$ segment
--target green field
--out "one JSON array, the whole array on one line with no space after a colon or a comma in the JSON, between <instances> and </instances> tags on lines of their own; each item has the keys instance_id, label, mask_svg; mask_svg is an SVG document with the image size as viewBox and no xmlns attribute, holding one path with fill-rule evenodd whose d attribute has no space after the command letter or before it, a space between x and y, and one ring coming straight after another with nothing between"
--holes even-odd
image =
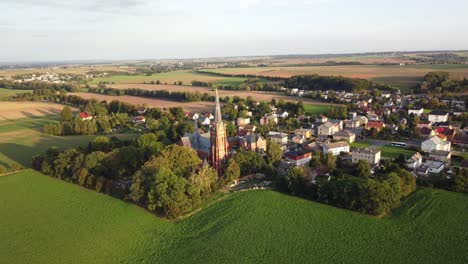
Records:
<instances>
[{"instance_id":1,"label":"green field","mask_svg":"<svg viewBox=\"0 0 468 264\"><path fill-rule=\"evenodd\" d=\"M226 196L196 214L177 223L173 223L156 217L140 208L124 202L29 170L21 173L0 178L0 238L0 254L4 263L259 263L467 263L468 231L466 224L468 217L468 196L434 189L417 190L393 215L381 219L312 202L270 191L258 191L244 192Z\"/></svg>"},{"instance_id":2,"label":"green field","mask_svg":"<svg viewBox=\"0 0 468 264\"><path fill-rule=\"evenodd\" d=\"M20 90L10 89L0 88L0 99L1 99L12 96L18 94L26 93L28 92L32 92L32 90Z\"/></svg>"},{"instance_id":3,"label":"green field","mask_svg":"<svg viewBox=\"0 0 468 264\"><path fill-rule=\"evenodd\" d=\"M243 82L246 78L216 76L211 74L204 74L191 71L173 71L164 73L154 74L150 76L142 75L117 75L106 77L102 77L94 78L91 84L99 84L99 82L113 82L117 84L128 84L149 83L153 80L155 82L159 80L163 84L167 82L167 84L172 84L175 82L182 81L184 85L190 85L193 80L200 81L212 83L216 86L219 85L238 85Z\"/></svg>"},{"instance_id":4,"label":"green field","mask_svg":"<svg viewBox=\"0 0 468 264\"><path fill-rule=\"evenodd\" d=\"M329 109L330 106L329 105L325 105L309 104L305 103L307 104L304 104L304 109L306 113L315 114L320 114L327 113Z\"/></svg>"},{"instance_id":5,"label":"green field","mask_svg":"<svg viewBox=\"0 0 468 264\"><path fill-rule=\"evenodd\" d=\"M415 152L416 151L412 151L405 148L391 146L389 145L385 145L380 148L382 152L381 155L382 157L389 158L393 159L398 157L401 154L405 155L407 159L411 157ZM352 149L361 148L366 148L372 145L369 142L365 141L360 141L358 142L354 142L350 144Z\"/></svg>"},{"instance_id":6,"label":"green field","mask_svg":"<svg viewBox=\"0 0 468 264\"><path fill-rule=\"evenodd\" d=\"M0 121L0 133L4 133L24 129L35 129L39 130L46 124L58 124L60 116L56 115L48 115L50 116L33 117L11 120L6 120Z\"/></svg>"}]
</instances>

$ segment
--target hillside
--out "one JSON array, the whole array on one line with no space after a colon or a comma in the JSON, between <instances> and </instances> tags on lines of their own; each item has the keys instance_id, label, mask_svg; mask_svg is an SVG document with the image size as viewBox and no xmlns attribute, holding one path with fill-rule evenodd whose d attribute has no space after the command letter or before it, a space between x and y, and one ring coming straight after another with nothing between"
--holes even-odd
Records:
<instances>
[{"instance_id":1,"label":"hillside","mask_svg":"<svg viewBox=\"0 0 468 264\"><path fill-rule=\"evenodd\" d=\"M0 242L0 255L5 263L207 263L303 263L307 262L388 263L467 263L468 257L466 253L468 232L466 221L468 217L468 196L438 190L426 189L416 192L394 215L381 219L347 211L269 191L246 192L227 196L206 209L176 224L158 218L135 206L32 171L26 171L15 175L0 177L0 237L9 238Z\"/></svg>"}]
</instances>

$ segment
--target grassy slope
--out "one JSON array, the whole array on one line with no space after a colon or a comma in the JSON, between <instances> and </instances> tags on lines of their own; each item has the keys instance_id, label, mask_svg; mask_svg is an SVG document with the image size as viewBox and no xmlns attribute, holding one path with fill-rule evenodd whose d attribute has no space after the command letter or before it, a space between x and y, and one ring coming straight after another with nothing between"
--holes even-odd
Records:
<instances>
[{"instance_id":1,"label":"grassy slope","mask_svg":"<svg viewBox=\"0 0 468 264\"><path fill-rule=\"evenodd\" d=\"M330 106L326 105L306 104L308 103L304 104L304 109L306 113L315 114L320 114L327 113L329 109L329 107Z\"/></svg>"},{"instance_id":2,"label":"grassy slope","mask_svg":"<svg viewBox=\"0 0 468 264\"><path fill-rule=\"evenodd\" d=\"M343 210L269 191L260 191L240 193L228 196L204 210L176 224L164 221L134 206L31 171L0 178L0 213L0 236L4 238L0 243L0 254L6 263L173 263L375 263L466 263L468 259L465 250L468 246L466 220L468 216L468 196L444 191L429 189L420 190L407 200L402 207L391 216L380 219Z\"/></svg>"},{"instance_id":3,"label":"grassy slope","mask_svg":"<svg viewBox=\"0 0 468 264\"><path fill-rule=\"evenodd\" d=\"M0 133L12 132L13 131L24 129L39 129L43 127L44 125L49 124L57 124L59 121L60 116L54 115L48 115L50 116L35 117L21 118L23 119L8 120L0 121Z\"/></svg>"}]
</instances>

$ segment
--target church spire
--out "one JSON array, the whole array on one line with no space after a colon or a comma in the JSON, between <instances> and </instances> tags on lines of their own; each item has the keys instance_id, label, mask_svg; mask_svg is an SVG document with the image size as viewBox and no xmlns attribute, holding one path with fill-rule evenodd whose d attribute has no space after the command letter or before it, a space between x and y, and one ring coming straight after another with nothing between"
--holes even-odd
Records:
<instances>
[{"instance_id":1,"label":"church spire","mask_svg":"<svg viewBox=\"0 0 468 264\"><path fill-rule=\"evenodd\" d=\"M219 96L218 91L219 90L215 89L216 97L215 118L215 122L214 120L215 125L222 124L223 124L222 118L221 109L219 101Z\"/></svg>"}]
</instances>

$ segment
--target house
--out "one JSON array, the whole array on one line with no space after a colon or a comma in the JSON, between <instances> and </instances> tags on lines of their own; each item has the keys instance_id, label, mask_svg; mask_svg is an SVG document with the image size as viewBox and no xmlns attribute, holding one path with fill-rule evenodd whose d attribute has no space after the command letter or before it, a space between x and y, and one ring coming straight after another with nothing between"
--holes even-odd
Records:
<instances>
[{"instance_id":1,"label":"house","mask_svg":"<svg viewBox=\"0 0 468 264\"><path fill-rule=\"evenodd\" d=\"M442 140L440 137L436 136L433 137L423 142L422 141L421 148L422 150L429 153L434 150L438 150L449 151L451 150L451 142Z\"/></svg>"},{"instance_id":2,"label":"house","mask_svg":"<svg viewBox=\"0 0 468 264\"><path fill-rule=\"evenodd\" d=\"M430 152L429 157L435 160L437 160L445 162L449 162L451 158L451 151L435 150L434 150Z\"/></svg>"},{"instance_id":3,"label":"house","mask_svg":"<svg viewBox=\"0 0 468 264\"><path fill-rule=\"evenodd\" d=\"M278 117L275 115L268 115L270 116L265 116L260 119L260 125L264 125L265 126L271 124L276 124L274 125L278 124Z\"/></svg>"},{"instance_id":4,"label":"house","mask_svg":"<svg viewBox=\"0 0 468 264\"><path fill-rule=\"evenodd\" d=\"M373 113L368 113L367 116L369 122L378 121L380 120L380 118L377 114Z\"/></svg>"},{"instance_id":5,"label":"house","mask_svg":"<svg viewBox=\"0 0 468 264\"><path fill-rule=\"evenodd\" d=\"M344 140L348 142L348 143L352 143L355 142L356 135L353 133L347 130L341 130L333 135L333 139L339 141Z\"/></svg>"},{"instance_id":6,"label":"house","mask_svg":"<svg viewBox=\"0 0 468 264\"><path fill-rule=\"evenodd\" d=\"M279 132L275 132L271 131L270 130L269 135L272 141L276 141L278 144L283 145L287 145L288 143L288 134Z\"/></svg>"},{"instance_id":7,"label":"house","mask_svg":"<svg viewBox=\"0 0 468 264\"><path fill-rule=\"evenodd\" d=\"M319 115L315 120L316 123L320 123L322 124L327 122L328 121L328 117L327 117L324 115Z\"/></svg>"},{"instance_id":8,"label":"house","mask_svg":"<svg viewBox=\"0 0 468 264\"><path fill-rule=\"evenodd\" d=\"M93 116L85 112L81 112L79 115L79 117L83 120L92 120L93 117L91 117Z\"/></svg>"},{"instance_id":9,"label":"house","mask_svg":"<svg viewBox=\"0 0 468 264\"><path fill-rule=\"evenodd\" d=\"M247 136L238 139L242 142L240 144L243 149L251 151L254 151L258 153L262 153L266 152L266 146L267 142L265 138L258 134L251 134Z\"/></svg>"},{"instance_id":10,"label":"house","mask_svg":"<svg viewBox=\"0 0 468 264\"><path fill-rule=\"evenodd\" d=\"M295 135L291 138L291 142L295 143L296 144L302 144L306 142L306 137L303 135Z\"/></svg>"},{"instance_id":11,"label":"house","mask_svg":"<svg viewBox=\"0 0 468 264\"><path fill-rule=\"evenodd\" d=\"M323 147L323 153L331 153L335 156L340 155L341 151L342 152L348 153L350 150L350 145L345 141L341 141L332 143L324 144Z\"/></svg>"},{"instance_id":12,"label":"house","mask_svg":"<svg viewBox=\"0 0 468 264\"><path fill-rule=\"evenodd\" d=\"M240 126L238 129L236 136L244 136L249 135L256 131L256 126L251 124L246 124L248 125Z\"/></svg>"},{"instance_id":13,"label":"house","mask_svg":"<svg viewBox=\"0 0 468 264\"><path fill-rule=\"evenodd\" d=\"M422 108L417 109L419 108L409 109L408 111L408 115L411 115L412 114L416 116L421 116L423 114L424 110L424 108L420 107Z\"/></svg>"},{"instance_id":14,"label":"house","mask_svg":"<svg viewBox=\"0 0 468 264\"><path fill-rule=\"evenodd\" d=\"M201 118L201 124L204 125L208 125L206 126L210 125L211 121L209 117L203 116Z\"/></svg>"},{"instance_id":15,"label":"house","mask_svg":"<svg viewBox=\"0 0 468 264\"><path fill-rule=\"evenodd\" d=\"M344 126L347 128L351 129L355 129L359 127L360 125L360 120L356 118L355 119L351 119L347 120L344 121Z\"/></svg>"},{"instance_id":16,"label":"house","mask_svg":"<svg viewBox=\"0 0 468 264\"><path fill-rule=\"evenodd\" d=\"M303 128L299 129L294 130L294 134L297 135L301 135L305 137L307 139L311 138L312 136L312 131L313 133L312 129L308 129Z\"/></svg>"},{"instance_id":17,"label":"house","mask_svg":"<svg viewBox=\"0 0 468 264\"><path fill-rule=\"evenodd\" d=\"M359 149L353 150L352 155L352 163L356 163L360 160L364 160L368 161L371 165L379 164L380 162L381 156L381 152L379 149L373 148L367 148L363 149Z\"/></svg>"},{"instance_id":18,"label":"house","mask_svg":"<svg viewBox=\"0 0 468 264\"><path fill-rule=\"evenodd\" d=\"M330 136L334 134L340 130L339 123L334 123L327 121L329 122L327 122L323 124L318 127L318 135L321 136Z\"/></svg>"},{"instance_id":19,"label":"house","mask_svg":"<svg viewBox=\"0 0 468 264\"><path fill-rule=\"evenodd\" d=\"M285 153L286 160L296 166L307 166L311 160L312 154L311 152L304 150L301 150L297 151L292 151Z\"/></svg>"},{"instance_id":20,"label":"house","mask_svg":"<svg viewBox=\"0 0 468 264\"><path fill-rule=\"evenodd\" d=\"M277 115L281 118L288 118L289 114L287 111L284 111L280 113Z\"/></svg>"},{"instance_id":21,"label":"house","mask_svg":"<svg viewBox=\"0 0 468 264\"><path fill-rule=\"evenodd\" d=\"M377 130L378 131L382 130L385 127L385 123L381 121L372 121L374 122L369 121L366 125L365 127L367 131L368 130L369 130L373 128Z\"/></svg>"},{"instance_id":22,"label":"house","mask_svg":"<svg viewBox=\"0 0 468 264\"><path fill-rule=\"evenodd\" d=\"M426 127L424 127L419 129L422 137L425 138L430 138L436 135L435 131L433 129Z\"/></svg>"},{"instance_id":23,"label":"house","mask_svg":"<svg viewBox=\"0 0 468 264\"><path fill-rule=\"evenodd\" d=\"M137 116L135 117L134 117L133 121L135 125L142 124L146 123L144 122L146 121L144 116Z\"/></svg>"},{"instance_id":24,"label":"house","mask_svg":"<svg viewBox=\"0 0 468 264\"><path fill-rule=\"evenodd\" d=\"M446 127L440 127L436 129L436 134L440 136L441 135L443 135L447 140L452 141L454 138L456 134L456 130L455 129L451 129Z\"/></svg>"},{"instance_id":25,"label":"house","mask_svg":"<svg viewBox=\"0 0 468 264\"><path fill-rule=\"evenodd\" d=\"M139 106L137 110L138 114L142 115L147 111L147 107L143 106Z\"/></svg>"},{"instance_id":26,"label":"house","mask_svg":"<svg viewBox=\"0 0 468 264\"><path fill-rule=\"evenodd\" d=\"M432 127L432 123L428 121L420 121L417 125L418 128L422 128L427 127L425 128L430 128Z\"/></svg>"},{"instance_id":27,"label":"house","mask_svg":"<svg viewBox=\"0 0 468 264\"><path fill-rule=\"evenodd\" d=\"M428 160L421 166L416 170L416 173L420 175L426 176L430 173L436 174L442 172L442 171L444 168L444 163L440 161L432 160Z\"/></svg>"},{"instance_id":28,"label":"house","mask_svg":"<svg viewBox=\"0 0 468 264\"><path fill-rule=\"evenodd\" d=\"M406 166L410 169L416 169L422 165L422 155L418 152L416 152L410 159L406 160Z\"/></svg>"},{"instance_id":29,"label":"house","mask_svg":"<svg viewBox=\"0 0 468 264\"><path fill-rule=\"evenodd\" d=\"M327 121L335 125L336 126L338 126L338 129L341 130L343 129L343 124L344 124L342 120L334 119L330 119Z\"/></svg>"},{"instance_id":30,"label":"house","mask_svg":"<svg viewBox=\"0 0 468 264\"><path fill-rule=\"evenodd\" d=\"M447 122L448 120L448 113L444 111L438 110L433 110L429 115L428 120L433 123L440 122Z\"/></svg>"},{"instance_id":31,"label":"house","mask_svg":"<svg viewBox=\"0 0 468 264\"><path fill-rule=\"evenodd\" d=\"M250 124L250 118L239 117L238 119L237 117L237 126L244 126L248 124Z\"/></svg>"}]
</instances>

